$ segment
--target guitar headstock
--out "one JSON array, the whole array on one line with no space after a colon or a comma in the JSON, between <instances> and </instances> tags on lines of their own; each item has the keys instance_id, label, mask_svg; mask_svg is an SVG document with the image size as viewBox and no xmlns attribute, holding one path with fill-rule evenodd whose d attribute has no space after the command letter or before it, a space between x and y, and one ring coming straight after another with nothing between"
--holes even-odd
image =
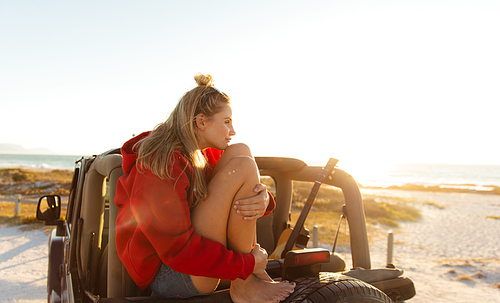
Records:
<instances>
[{"instance_id":1,"label":"guitar headstock","mask_svg":"<svg viewBox=\"0 0 500 303\"><path fill-rule=\"evenodd\" d=\"M328 162L321 172L318 177L318 181L316 182L322 182L326 179L338 162L339 160L334 158L330 158Z\"/></svg>"}]
</instances>

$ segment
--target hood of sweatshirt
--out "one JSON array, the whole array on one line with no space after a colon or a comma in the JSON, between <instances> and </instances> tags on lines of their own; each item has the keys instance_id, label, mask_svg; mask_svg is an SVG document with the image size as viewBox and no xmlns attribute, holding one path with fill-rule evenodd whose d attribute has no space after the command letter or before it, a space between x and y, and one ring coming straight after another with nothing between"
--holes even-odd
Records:
<instances>
[{"instance_id":1,"label":"hood of sweatshirt","mask_svg":"<svg viewBox=\"0 0 500 303\"><path fill-rule=\"evenodd\" d=\"M122 166L122 168L125 174L128 174L131 170L135 164L138 157L137 153L133 148L136 143L145 138L150 134L150 131L146 131L148 132L144 132L137 136L124 143L124 144L121 149L121 153L123 157Z\"/></svg>"}]
</instances>

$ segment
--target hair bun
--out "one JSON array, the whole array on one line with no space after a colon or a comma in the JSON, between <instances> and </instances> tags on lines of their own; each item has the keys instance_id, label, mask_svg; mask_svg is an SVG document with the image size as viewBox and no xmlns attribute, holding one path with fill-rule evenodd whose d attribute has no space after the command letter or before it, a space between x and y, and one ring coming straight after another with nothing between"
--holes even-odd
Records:
<instances>
[{"instance_id":1,"label":"hair bun","mask_svg":"<svg viewBox=\"0 0 500 303\"><path fill-rule=\"evenodd\" d=\"M212 77L208 74L203 74L199 73L195 75L194 78L196 82L199 86L203 86L210 87L214 86Z\"/></svg>"}]
</instances>

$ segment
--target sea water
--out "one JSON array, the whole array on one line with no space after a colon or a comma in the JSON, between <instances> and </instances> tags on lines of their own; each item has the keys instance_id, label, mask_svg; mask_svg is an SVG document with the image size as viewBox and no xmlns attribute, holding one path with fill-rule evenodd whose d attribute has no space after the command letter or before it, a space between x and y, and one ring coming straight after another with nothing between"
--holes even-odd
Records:
<instances>
[{"instance_id":1,"label":"sea water","mask_svg":"<svg viewBox=\"0 0 500 303\"><path fill-rule=\"evenodd\" d=\"M14 167L42 168L49 169L58 169L73 170L75 166L76 161L81 158L81 156L59 155L37 155L15 154L0 154L0 167L5 167L9 168Z\"/></svg>"},{"instance_id":2,"label":"sea water","mask_svg":"<svg viewBox=\"0 0 500 303\"><path fill-rule=\"evenodd\" d=\"M339 162L339 168L350 174L361 185L367 187L371 186L384 188L395 185L400 186L407 184L447 187L474 190L491 190L493 186L500 186L500 165L451 164L382 164L346 165ZM315 161L311 161L307 163L311 165L321 166L325 164Z\"/></svg>"},{"instance_id":3,"label":"sea water","mask_svg":"<svg viewBox=\"0 0 500 303\"><path fill-rule=\"evenodd\" d=\"M473 189L479 189L483 187L494 186L500 186L500 165L484 165L462 164L389 164L384 166L380 166L374 169L357 169L350 174L360 183L365 186L372 186L385 187L393 185L397 185L412 184L430 186L440 185L442 187L449 187Z\"/></svg>"}]
</instances>

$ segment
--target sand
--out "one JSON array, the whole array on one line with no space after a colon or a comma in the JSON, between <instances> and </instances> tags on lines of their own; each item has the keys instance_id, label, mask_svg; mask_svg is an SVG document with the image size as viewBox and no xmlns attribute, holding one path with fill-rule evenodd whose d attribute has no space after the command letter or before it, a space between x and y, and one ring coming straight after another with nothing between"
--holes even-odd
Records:
<instances>
[{"instance_id":1,"label":"sand","mask_svg":"<svg viewBox=\"0 0 500 303\"><path fill-rule=\"evenodd\" d=\"M38 230L22 232L18 227L5 227L5 225L0 227L0 302L47 302L47 266L48 236L44 231Z\"/></svg>"},{"instance_id":2,"label":"sand","mask_svg":"<svg viewBox=\"0 0 500 303\"><path fill-rule=\"evenodd\" d=\"M444 209L421 203L411 203L421 211L424 217L418 222L401 224L400 228L394 229L394 264L405 271L405 275L414 281L417 294L410 302L500 302L500 275L500 220L487 218L487 216L500 216L500 196L492 195L461 193L437 193L390 190L374 190L362 192L385 196L399 196L408 198L412 201L433 201L443 205ZM373 267L382 267L386 264L387 238L381 238L373 242L370 247Z\"/></svg>"},{"instance_id":3,"label":"sand","mask_svg":"<svg viewBox=\"0 0 500 303\"><path fill-rule=\"evenodd\" d=\"M413 280L418 294L408 302L500 302L500 289L493 286L500 282L500 220L486 218L486 216L500 216L500 196L475 194L433 193L390 190L363 190L364 194L408 197L412 201L433 201L444 205L443 209L423 203L412 204L422 211L423 217L419 222L409 223L402 223L400 227L393 229L396 243L394 247L394 264L405 271L405 275ZM22 231L17 227L0 226L0 302L46 302L47 254L47 244L48 236L42 231ZM383 237L375 240L370 247L373 267L385 267L387 239ZM383 226L384 232L389 230Z\"/></svg>"}]
</instances>

